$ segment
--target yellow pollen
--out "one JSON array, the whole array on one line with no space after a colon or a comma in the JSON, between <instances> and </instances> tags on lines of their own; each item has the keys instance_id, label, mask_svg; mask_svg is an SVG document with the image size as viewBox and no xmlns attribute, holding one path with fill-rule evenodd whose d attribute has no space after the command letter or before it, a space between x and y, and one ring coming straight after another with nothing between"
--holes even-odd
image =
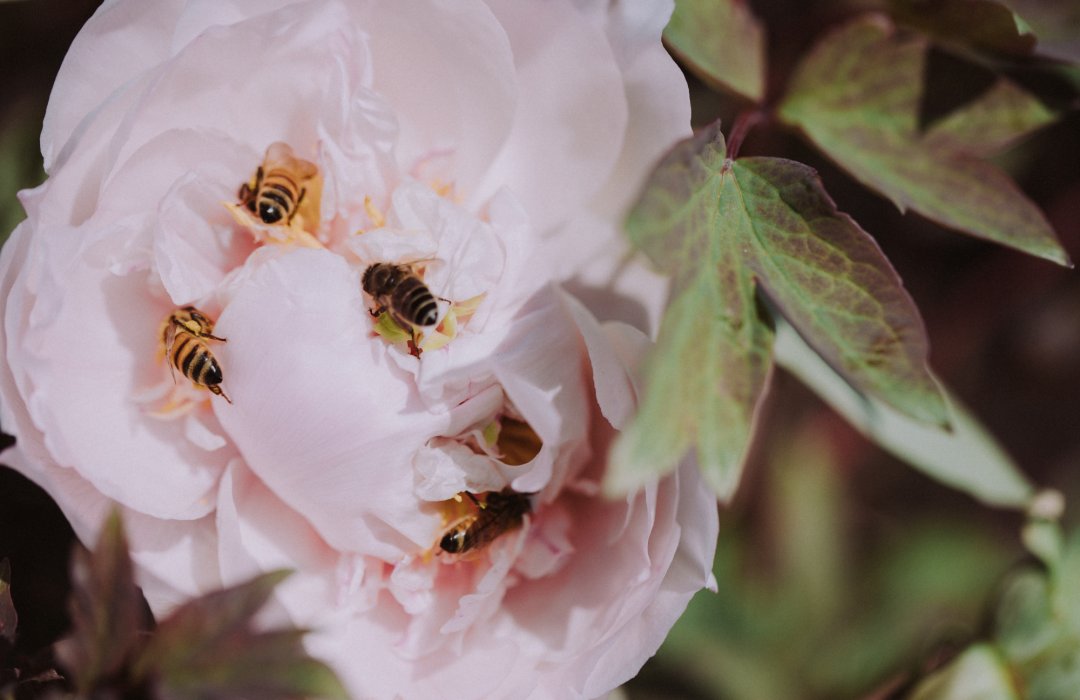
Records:
<instances>
[{"instance_id":1,"label":"yellow pollen","mask_svg":"<svg viewBox=\"0 0 1080 700\"><path fill-rule=\"evenodd\" d=\"M364 200L364 208L367 215L372 224L373 228L381 228L385 225L386 221L384 214L381 211L373 202L370 196L365 195Z\"/></svg>"}]
</instances>

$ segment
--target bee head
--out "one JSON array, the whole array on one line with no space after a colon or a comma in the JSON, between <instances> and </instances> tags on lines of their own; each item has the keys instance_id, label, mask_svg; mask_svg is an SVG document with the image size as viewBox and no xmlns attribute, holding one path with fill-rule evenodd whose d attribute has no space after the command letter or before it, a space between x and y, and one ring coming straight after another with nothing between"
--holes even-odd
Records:
<instances>
[{"instance_id":1,"label":"bee head","mask_svg":"<svg viewBox=\"0 0 1080 700\"><path fill-rule=\"evenodd\" d=\"M368 267L365 271L362 278L362 286L364 291L373 297L387 294L392 290L396 283L395 266L385 263L375 263Z\"/></svg>"}]
</instances>

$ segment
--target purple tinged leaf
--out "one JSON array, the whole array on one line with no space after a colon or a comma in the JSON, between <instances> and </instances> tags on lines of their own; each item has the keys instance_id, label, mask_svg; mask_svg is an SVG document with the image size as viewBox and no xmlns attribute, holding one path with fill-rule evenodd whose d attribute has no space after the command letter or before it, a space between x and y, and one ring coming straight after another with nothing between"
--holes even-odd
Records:
<instances>
[{"instance_id":1,"label":"purple tinged leaf","mask_svg":"<svg viewBox=\"0 0 1080 700\"><path fill-rule=\"evenodd\" d=\"M0 560L0 640L5 640L10 645L14 644L18 618L10 592L11 576L11 569L9 559Z\"/></svg>"},{"instance_id":2,"label":"purple tinged leaf","mask_svg":"<svg viewBox=\"0 0 1080 700\"><path fill-rule=\"evenodd\" d=\"M289 572L278 571L257 577L246 583L201 597L184 604L160 624L155 635L135 663L134 676L141 679L156 678L161 696L167 700L256 698L263 700L316 697L347 698L347 694L331 669L305 654L301 642L304 631L295 629L262 631L256 629L253 620L257 612L265 605L277 584L287 576Z\"/></svg>"},{"instance_id":3,"label":"purple tinged leaf","mask_svg":"<svg viewBox=\"0 0 1080 700\"><path fill-rule=\"evenodd\" d=\"M987 505L1018 509L1029 509L1035 494L1034 487L1017 466L968 409L943 386L942 391L949 410L949 430L913 420L873 397L858 392L829 366L783 318L775 321L776 338L774 346L775 361L811 389L861 433L888 452L949 487L963 491Z\"/></svg>"},{"instance_id":4,"label":"purple tinged leaf","mask_svg":"<svg viewBox=\"0 0 1080 700\"><path fill-rule=\"evenodd\" d=\"M1027 24L1031 26L1038 38L1038 53L1065 61L1080 63L1080 4L1073 0L1010 0L1010 6L1014 8Z\"/></svg>"},{"instance_id":5,"label":"purple tinged leaf","mask_svg":"<svg viewBox=\"0 0 1080 700\"><path fill-rule=\"evenodd\" d=\"M721 498L729 498L737 485L772 363L773 331L759 316L754 294L759 289L825 360L861 393L876 397L917 420L945 424L945 404L926 366L927 344L919 314L888 262L869 236L832 204L812 169L794 162L766 157L730 161L718 124L681 143L659 164L627 221L632 242L674 279L673 299L661 327L656 348L647 362L645 399L636 418L615 444L607 486L610 492L623 492L673 468L692 447L708 480Z\"/></svg>"},{"instance_id":6,"label":"purple tinged leaf","mask_svg":"<svg viewBox=\"0 0 1080 700\"><path fill-rule=\"evenodd\" d=\"M745 270L734 269L725 281L706 270L676 296L667 309L659 333L660 341L646 364L647 387L645 399L632 423L620 436L614 447L605 487L610 494L628 493L675 468L689 449L696 448L698 462L708 483L721 499L728 500L736 490L772 364L771 355L772 331L755 316L753 282Z\"/></svg>"},{"instance_id":7,"label":"purple tinged leaf","mask_svg":"<svg viewBox=\"0 0 1080 700\"><path fill-rule=\"evenodd\" d=\"M122 672L139 639L139 625L142 613L142 597L134 581L127 543L119 513L114 510L104 524L92 554L77 547L72 556L72 589L70 608L73 630L71 636L56 645L57 660L73 675L75 688L80 696L88 696L93 688Z\"/></svg>"},{"instance_id":8,"label":"purple tinged leaf","mask_svg":"<svg viewBox=\"0 0 1080 700\"><path fill-rule=\"evenodd\" d=\"M766 296L778 307L780 313L827 363L861 393L878 397L913 418L929 423L948 424L947 413L941 394L927 367L928 341L917 307L903 287L899 277L871 237L848 216L837 211L814 170L800 163L774 158L748 158L735 161L733 169L754 228L756 248L743 262L753 271Z\"/></svg>"},{"instance_id":9,"label":"purple tinged leaf","mask_svg":"<svg viewBox=\"0 0 1080 700\"><path fill-rule=\"evenodd\" d=\"M732 91L755 102L760 102L765 94L765 64L764 31L744 0L677 0L673 16L664 31L664 39L668 46L697 77L715 89Z\"/></svg>"},{"instance_id":10,"label":"purple tinged leaf","mask_svg":"<svg viewBox=\"0 0 1080 700\"><path fill-rule=\"evenodd\" d=\"M949 44L962 49L972 49L981 53L1013 57L1026 57L1032 53L1036 45L1036 37L1030 33L1005 4L991 0L890 0L890 8L897 21L926 33L941 43Z\"/></svg>"},{"instance_id":11,"label":"purple tinged leaf","mask_svg":"<svg viewBox=\"0 0 1080 700\"><path fill-rule=\"evenodd\" d=\"M923 137L923 142L932 149L964 152L984 157L993 155L1034 131L1055 121L1059 115L1045 107L1041 102L1009 80L1002 78L976 100L950 114L933 125Z\"/></svg>"},{"instance_id":12,"label":"purple tinged leaf","mask_svg":"<svg viewBox=\"0 0 1080 700\"><path fill-rule=\"evenodd\" d=\"M858 180L891 199L902 211L910 208L941 225L1066 265L1071 264L1044 215L1001 169L977 156L1000 144L1001 132L992 133L987 141L972 149L970 142L979 138L976 130L952 126L924 137L916 124L928 43L922 37L899 34L885 17L873 15L852 22L822 39L795 73L780 109L781 119L799 128L814 143Z\"/></svg>"}]
</instances>

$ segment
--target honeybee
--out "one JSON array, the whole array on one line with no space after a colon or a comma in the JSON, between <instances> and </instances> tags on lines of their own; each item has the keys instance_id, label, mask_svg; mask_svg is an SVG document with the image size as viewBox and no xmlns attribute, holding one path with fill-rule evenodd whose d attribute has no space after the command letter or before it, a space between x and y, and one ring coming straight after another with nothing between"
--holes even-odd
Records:
<instances>
[{"instance_id":1,"label":"honeybee","mask_svg":"<svg viewBox=\"0 0 1080 700\"><path fill-rule=\"evenodd\" d=\"M507 490L499 492L489 492L482 504L470 493L466 493L476 506L476 510L452 522L441 534L439 544L441 550L450 554L460 554L487 546L500 536L521 526L525 515L531 511L531 504L528 495Z\"/></svg>"},{"instance_id":2,"label":"honeybee","mask_svg":"<svg viewBox=\"0 0 1080 700\"><path fill-rule=\"evenodd\" d=\"M362 289L373 298L378 306L373 312L376 317L385 310L404 329L428 328L436 325L439 319L439 310L436 298L411 266L406 264L376 263L369 266L365 271L362 278Z\"/></svg>"},{"instance_id":3,"label":"honeybee","mask_svg":"<svg viewBox=\"0 0 1080 700\"><path fill-rule=\"evenodd\" d=\"M264 160L249 183L244 183L239 190L240 203L256 215L265 224L276 224L283 220L286 225L291 223L306 193L304 183L318 175L317 166L310 162L296 157L289 145L283 142L275 142L267 148Z\"/></svg>"},{"instance_id":4,"label":"honeybee","mask_svg":"<svg viewBox=\"0 0 1080 700\"><path fill-rule=\"evenodd\" d=\"M163 323L162 336L166 359L170 366L170 370L175 380L175 369L179 371L196 385L205 387L213 394L221 396L231 404L231 399L219 388L223 378L221 369L205 341L210 340L226 342L226 339L213 335L214 323L194 306L186 306L172 312Z\"/></svg>"}]
</instances>

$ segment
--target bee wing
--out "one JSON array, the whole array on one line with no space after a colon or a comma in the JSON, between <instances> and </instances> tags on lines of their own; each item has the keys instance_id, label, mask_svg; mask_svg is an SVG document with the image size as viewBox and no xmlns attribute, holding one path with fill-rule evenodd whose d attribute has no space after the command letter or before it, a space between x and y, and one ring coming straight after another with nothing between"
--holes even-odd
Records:
<instances>
[{"instance_id":1,"label":"bee wing","mask_svg":"<svg viewBox=\"0 0 1080 700\"><path fill-rule=\"evenodd\" d=\"M278 166L287 164L296 159L292 148L285 142L278 141L273 143L267 148L264 159L264 166L278 165Z\"/></svg>"},{"instance_id":2,"label":"bee wing","mask_svg":"<svg viewBox=\"0 0 1080 700\"><path fill-rule=\"evenodd\" d=\"M293 150L288 144L279 141L271 144L267 149L264 161L264 169L268 171L274 169L284 169L290 172L300 181L311 179L319 173L316 165L308 161L296 157Z\"/></svg>"},{"instance_id":3,"label":"bee wing","mask_svg":"<svg viewBox=\"0 0 1080 700\"><path fill-rule=\"evenodd\" d=\"M165 332L165 361L170 370L170 374L174 383L176 382L175 371L175 367L172 360L172 350L176 335L177 323L175 319L169 318Z\"/></svg>"},{"instance_id":4,"label":"bee wing","mask_svg":"<svg viewBox=\"0 0 1080 700\"><path fill-rule=\"evenodd\" d=\"M446 268L446 262L436 257L428 257L426 258L412 260L402 263L410 268L413 272L419 276L430 286L431 275L438 277L442 276Z\"/></svg>"}]
</instances>

